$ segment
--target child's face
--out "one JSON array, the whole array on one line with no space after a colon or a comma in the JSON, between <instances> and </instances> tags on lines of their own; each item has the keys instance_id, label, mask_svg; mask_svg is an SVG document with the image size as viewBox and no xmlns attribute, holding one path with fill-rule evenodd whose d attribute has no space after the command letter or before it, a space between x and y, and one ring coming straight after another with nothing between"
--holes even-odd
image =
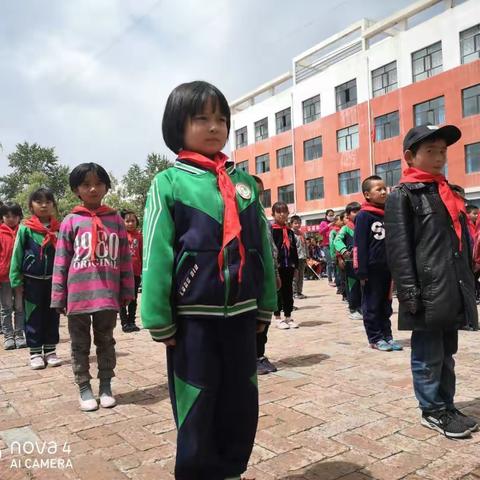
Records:
<instances>
[{"instance_id":1,"label":"child's face","mask_svg":"<svg viewBox=\"0 0 480 480\"><path fill-rule=\"evenodd\" d=\"M436 175L442 174L442 171L447 161L447 144L445 140L441 139L435 139L437 140L424 141L420 146L415 156L413 154L409 149L403 154L408 165L419 169L431 174Z\"/></svg>"},{"instance_id":2,"label":"child's face","mask_svg":"<svg viewBox=\"0 0 480 480\"><path fill-rule=\"evenodd\" d=\"M372 180L370 186L371 184L370 190L364 192L364 196L366 200L370 203L377 205L385 205L386 200L387 196L387 192L385 184L383 180Z\"/></svg>"},{"instance_id":3,"label":"child's face","mask_svg":"<svg viewBox=\"0 0 480 480\"><path fill-rule=\"evenodd\" d=\"M74 192L83 202L86 207L92 209L98 208L107 192L107 188L106 184L102 182L95 172L91 171L86 174L86 175L82 183L76 188Z\"/></svg>"},{"instance_id":4,"label":"child's face","mask_svg":"<svg viewBox=\"0 0 480 480\"><path fill-rule=\"evenodd\" d=\"M212 158L224 148L228 136L227 117L221 113L217 101L217 108L214 112L212 102L210 99L205 105L202 112L187 119L184 131L184 149L202 154L203 155Z\"/></svg>"},{"instance_id":5,"label":"child's face","mask_svg":"<svg viewBox=\"0 0 480 480\"><path fill-rule=\"evenodd\" d=\"M32 201L31 208L31 212L35 215L40 219L49 219L54 213L54 205L52 201L44 197L38 200Z\"/></svg>"},{"instance_id":6,"label":"child's face","mask_svg":"<svg viewBox=\"0 0 480 480\"><path fill-rule=\"evenodd\" d=\"M280 208L282 209L277 209L273 212L273 216L276 223L280 225L284 225L287 223L289 212L289 210L285 208Z\"/></svg>"},{"instance_id":7,"label":"child's face","mask_svg":"<svg viewBox=\"0 0 480 480\"><path fill-rule=\"evenodd\" d=\"M468 213L470 219L473 224L477 224L476 223L478 217L479 211L478 209L474 209L470 211L469 214Z\"/></svg>"},{"instance_id":8,"label":"child's face","mask_svg":"<svg viewBox=\"0 0 480 480\"><path fill-rule=\"evenodd\" d=\"M297 220L293 220L292 223L292 228L297 231L300 230L301 226L301 221Z\"/></svg>"},{"instance_id":9,"label":"child's face","mask_svg":"<svg viewBox=\"0 0 480 480\"><path fill-rule=\"evenodd\" d=\"M358 213L358 211L351 211L348 215L348 219L353 222L355 218Z\"/></svg>"},{"instance_id":10,"label":"child's face","mask_svg":"<svg viewBox=\"0 0 480 480\"><path fill-rule=\"evenodd\" d=\"M133 214L127 214L124 220L127 231L134 231L138 226L136 216Z\"/></svg>"},{"instance_id":11,"label":"child's face","mask_svg":"<svg viewBox=\"0 0 480 480\"><path fill-rule=\"evenodd\" d=\"M335 226L340 227L343 225L343 220L339 217L335 217Z\"/></svg>"},{"instance_id":12,"label":"child's face","mask_svg":"<svg viewBox=\"0 0 480 480\"><path fill-rule=\"evenodd\" d=\"M7 225L7 226L11 228L15 228L19 223L20 221L20 217L9 212L2 217L3 223Z\"/></svg>"}]
</instances>

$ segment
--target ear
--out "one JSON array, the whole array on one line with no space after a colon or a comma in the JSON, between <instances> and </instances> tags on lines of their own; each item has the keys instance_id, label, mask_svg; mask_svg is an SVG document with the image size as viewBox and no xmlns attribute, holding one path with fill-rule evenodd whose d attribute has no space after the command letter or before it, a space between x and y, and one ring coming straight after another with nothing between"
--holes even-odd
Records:
<instances>
[{"instance_id":1,"label":"ear","mask_svg":"<svg viewBox=\"0 0 480 480\"><path fill-rule=\"evenodd\" d=\"M370 192L368 191L364 191L363 194L366 200L369 200L371 195L370 196Z\"/></svg>"},{"instance_id":2,"label":"ear","mask_svg":"<svg viewBox=\"0 0 480 480\"><path fill-rule=\"evenodd\" d=\"M407 149L404 153L404 159L409 166L410 166L414 163L413 162L414 157L412 151L408 150Z\"/></svg>"}]
</instances>

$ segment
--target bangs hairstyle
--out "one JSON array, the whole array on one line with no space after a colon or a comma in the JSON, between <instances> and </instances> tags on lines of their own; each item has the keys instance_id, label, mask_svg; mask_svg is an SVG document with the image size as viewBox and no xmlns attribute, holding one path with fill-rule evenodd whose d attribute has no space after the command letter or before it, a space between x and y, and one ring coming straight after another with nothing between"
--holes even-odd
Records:
<instances>
[{"instance_id":1,"label":"bangs hairstyle","mask_svg":"<svg viewBox=\"0 0 480 480\"><path fill-rule=\"evenodd\" d=\"M221 114L226 117L226 121L228 133L230 132L230 109L227 100L220 90L210 83L203 81L193 81L195 82L185 83L178 86L171 92L167 100L162 123L162 131L165 143L174 153L178 153L183 147L185 126L187 120L192 117L201 113L209 99L212 103L212 107L214 111L220 110Z\"/></svg>"},{"instance_id":2,"label":"bangs hairstyle","mask_svg":"<svg viewBox=\"0 0 480 480\"><path fill-rule=\"evenodd\" d=\"M327 209L325 213L325 217L327 217L330 212L333 214L335 214L334 210L332 209Z\"/></svg>"},{"instance_id":3,"label":"bangs hairstyle","mask_svg":"<svg viewBox=\"0 0 480 480\"><path fill-rule=\"evenodd\" d=\"M297 215L293 215L290 219L290 222L292 222L296 221L300 223L302 223L302 221L301 217Z\"/></svg>"},{"instance_id":4,"label":"bangs hairstyle","mask_svg":"<svg viewBox=\"0 0 480 480\"><path fill-rule=\"evenodd\" d=\"M356 202L352 202L346 205L345 211L346 215L348 215L352 212L356 212L360 211L361 207L360 203Z\"/></svg>"},{"instance_id":5,"label":"bangs hairstyle","mask_svg":"<svg viewBox=\"0 0 480 480\"><path fill-rule=\"evenodd\" d=\"M287 203L286 203L282 201L277 201L279 202L274 203L272 207L272 213L284 211L288 212L289 211Z\"/></svg>"},{"instance_id":6,"label":"bangs hairstyle","mask_svg":"<svg viewBox=\"0 0 480 480\"><path fill-rule=\"evenodd\" d=\"M473 211L473 210L477 210L480 208L474 204L467 204L466 207L466 212L469 213Z\"/></svg>"},{"instance_id":7,"label":"bangs hairstyle","mask_svg":"<svg viewBox=\"0 0 480 480\"><path fill-rule=\"evenodd\" d=\"M124 210L120 211L120 216L125 220L127 215L132 215L136 218L137 228L140 224L138 217L134 211L128 210Z\"/></svg>"},{"instance_id":8,"label":"bangs hairstyle","mask_svg":"<svg viewBox=\"0 0 480 480\"><path fill-rule=\"evenodd\" d=\"M95 163L91 162L92 163L83 163L75 167L71 172L69 176L69 184L72 191L79 187L84 181L87 174L91 172L95 173L102 183L106 185L108 191L111 187L111 181L109 176L106 170L101 166Z\"/></svg>"},{"instance_id":9,"label":"bangs hairstyle","mask_svg":"<svg viewBox=\"0 0 480 480\"><path fill-rule=\"evenodd\" d=\"M56 210L57 208L57 204L52 190L48 189L50 188L41 187L30 194L28 201L28 205L31 210L33 202L49 201L53 203Z\"/></svg>"},{"instance_id":10,"label":"bangs hairstyle","mask_svg":"<svg viewBox=\"0 0 480 480\"><path fill-rule=\"evenodd\" d=\"M23 212L21 206L17 203L12 203L8 202L6 203L1 205L0 208L0 217L6 216L6 215L10 214L14 216L18 216L21 220L23 217Z\"/></svg>"},{"instance_id":11,"label":"bangs hairstyle","mask_svg":"<svg viewBox=\"0 0 480 480\"><path fill-rule=\"evenodd\" d=\"M362 190L362 193L369 192L371 192L370 191L372 187L372 182L377 181L383 181L383 180L380 176L376 175L372 175L364 179L361 186Z\"/></svg>"}]
</instances>

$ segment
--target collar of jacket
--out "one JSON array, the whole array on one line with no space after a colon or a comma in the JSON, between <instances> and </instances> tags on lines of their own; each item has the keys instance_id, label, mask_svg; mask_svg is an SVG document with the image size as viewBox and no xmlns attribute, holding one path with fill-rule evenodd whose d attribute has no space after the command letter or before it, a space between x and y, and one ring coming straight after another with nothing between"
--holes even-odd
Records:
<instances>
[{"instance_id":1,"label":"collar of jacket","mask_svg":"<svg viewBox=\"0 0 480 480\"><path fill-rule=\"evenodd\" d=\"M175 168L182 170L195 175L201 175L205 174L209 172L208 170L184 160L179 160L177 159L174 164ZM226 165L226 170L229 175L235 173L236 169L233 161L227 161L225 165Z\"/></svg>"},{"instance_id":2,"label":"collar of jacket","mask_svg":"<svg viewBox=\"0 0 480 480\"><path fill-rule=\"evenodd\" d=\"M426 187L431 184L429 183L418 182L414 183L403 183L402 185L409 190L418 190ZM461 187L457 185L449 183L450 188L460 196L465 199L465 190Z\"/></svg>"}]
</instances>

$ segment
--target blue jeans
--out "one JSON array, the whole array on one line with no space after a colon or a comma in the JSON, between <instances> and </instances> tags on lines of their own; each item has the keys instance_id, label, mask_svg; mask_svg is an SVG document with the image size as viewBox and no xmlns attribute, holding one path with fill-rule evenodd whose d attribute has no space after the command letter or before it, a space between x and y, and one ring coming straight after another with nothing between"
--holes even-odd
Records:
<instances>
[{"instance_id":1,"label":"blue jeans","mask_svg":"<svg viewBox=\"0 0 480 480\"><path fill-rule=\"evenodd\" d=\"M326 262L326 269L328 280L329 282L333 282L335 270L335 264L331 256L329 246L322 246L321 248L324 253L325 258Z\"/></svg>"},{"instance_id":2,"label":"blue jeans","mask_svg":"<svg viewBox=\"0 0 480 480\"><path fill-rule=\"evenodd\" d=\"M420 409L424 412L430 412L453 408L456 383L454 354L458 351L458 330L450 331L413 331L411 339L411 362L414 390Z\"/></svg>"}]
</instances>

